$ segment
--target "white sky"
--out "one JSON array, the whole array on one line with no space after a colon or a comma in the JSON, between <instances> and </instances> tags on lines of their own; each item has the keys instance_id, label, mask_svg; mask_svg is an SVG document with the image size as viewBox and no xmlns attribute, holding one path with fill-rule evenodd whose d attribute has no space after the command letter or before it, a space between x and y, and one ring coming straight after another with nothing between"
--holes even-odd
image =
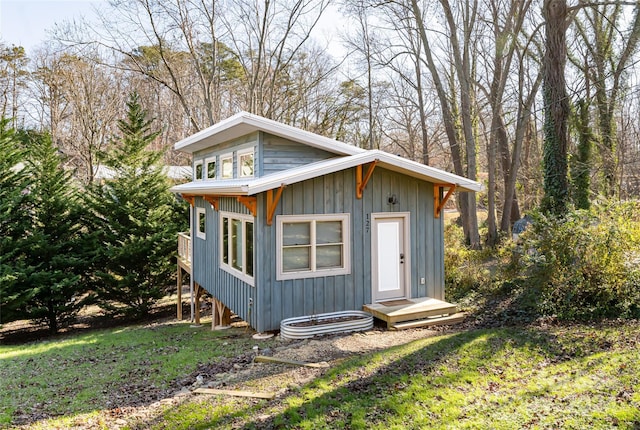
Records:
<instances>
[{"instance_id":1,"label":"white sky","mask_svg":"<svg viewBox=\"0 0 640 430\"><path fill-rule=\"evenodd\" d=\"M93 16L93 7L107 0L0 0L0 40L7 45L19 45L25 47L27 54L31 53L35 47L48 38L47 31L52 30L55 24L83 16L89 17Z\"/></svg>"},{"instance_id":2,"label":"white sky","mask_svg":"<svg viewBox=\"0 0 640 430\"><path fill-rule=\"evenodd\" d=\"M28 55L32 53L36 47L49 37L47 32L52 30L56 24L84 17L91 21L93 16L95 7L106 4L107 0L0 0L0 41L9 46L13 45L22 46L26 49ZM335 8L330 8L322 19L314 35L321 44L329 43L333 50L342 51L337 31L341 30L341 17Z\"/></svg>"}]
</instances>

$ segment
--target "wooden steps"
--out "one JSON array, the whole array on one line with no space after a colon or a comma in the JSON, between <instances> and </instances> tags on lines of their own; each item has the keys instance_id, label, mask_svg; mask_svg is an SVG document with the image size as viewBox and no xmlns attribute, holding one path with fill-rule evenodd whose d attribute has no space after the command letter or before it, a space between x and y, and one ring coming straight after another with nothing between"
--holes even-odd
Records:
<instances>
[{"instance_id":1,"label":"wooden steps","mask_svg":"<svg viewBox=\"0 0 640 430\"><path fill-rule=\"evenodd\" d=\"M364 305L363 310L372 314L374 317L386 322L389 329L396 330L458 323L464 319L464 314L457 312L457 305L431 298L414 298L412 299L404 299Z\"/></svg>"},{"instance_id":2,"label":"wooden steps","mask_svg":"<svg viewBox=\"0 0 640 430\"><path fill-rule=\"evenodd\" d=\"M465 317L464 313L460 312L452 315L437 317L428 318L403 322L395 323L388 327L391 330L399 330L432 326L443 325L455 324L463 321Z\"/></svg>"}]
</instances>

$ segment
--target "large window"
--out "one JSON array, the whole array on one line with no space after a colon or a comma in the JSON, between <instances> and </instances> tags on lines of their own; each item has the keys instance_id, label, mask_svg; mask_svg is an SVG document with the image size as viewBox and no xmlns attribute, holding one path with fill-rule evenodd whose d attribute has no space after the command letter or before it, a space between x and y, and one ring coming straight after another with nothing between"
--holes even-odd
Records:
<instances>
[{"instance_id":1,"label":"large window","mask_svg":"<svg viewBox=\"0 0 640 430\"><path fill-rule=\"evenodd\" d=\"M332 214L326 215L277 216L277 279L281 280L325 276L330 276L350 273L350 262L349 231L350 219L348 214Z\"/></svg>"},{"instance_id":2,"label":"large window","mask_svg":"<svg viewBox=\"0 0 640 430\"><path fill-rule=\"evenodd\" d=\"M221 241L220 259L221 267L228 272L233 274L248 283L254 286L254 262L253 231L254 221L253 217L246 215L231 213L221 212L220 217L221 221L220 232Z\"/></svg>"},{"instance_id":3,"label":"large window","mask_svg":"<svg viewBox=\"0 0 640 430\"><path fill-rule=\"evenodd\" d=\"M206 239L206 212L205 208L196 208L196 218L197 226L196 233L197 237L202 239Z\"/></svg>"},{"instance_id":4,"label":"large window","mask_svg":"<svg viewBox=\"0 0 640 430\"><path fill-rule=\"evenodd\" d=\"M221 175L222 179L229 179L233 178L233 154L227 154L220 157L221 171Z\"/></svg>"},{"instance_id":5,"label":"large window","mask_svg":"<svg viewBox=\"0 0 640 430\"><path fill-rule=\"evenodd\" d=\"M239 177L254 177L254 155L253 148L245 151L239 152L237 156L238 160Z\"/></svg>"}]
</instances>

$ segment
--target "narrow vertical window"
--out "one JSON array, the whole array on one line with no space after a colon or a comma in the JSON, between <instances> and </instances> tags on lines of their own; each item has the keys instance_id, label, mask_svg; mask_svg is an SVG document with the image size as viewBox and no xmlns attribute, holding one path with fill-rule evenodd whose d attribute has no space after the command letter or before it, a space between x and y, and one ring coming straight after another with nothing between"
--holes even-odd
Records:
<instances>
[{"instance_id":1,"label":"narrow vertical window","mask_svg":"<svg viewBox=\"0 0 640 430\"><path fill-rule=\"evenodd\" d=\"M222 220L222 254L221 252L222 258L222 263L228 266L229 262L229 217L223 217Z\"/></svg>"},{"instance_id":2,"label":"narrow vertical window","mask_svg":"<svg viewBox=\"0 0 640 430\"><path fill-rule=\"evenodd\" d=\"M253 277L254 273L253 258L253 222L246 221L245 226L245 233L246 255L246 275Z\"/></svg>"},{"instance_id":3,"label":"narrow vertical window","mask_svg":"<svg viewBox=\"0 0 640 430\"><path fill-rule=\"evenodd\" d=\"M238 152L238 161L239 177L254 177L254 153L252 148L250 151L244 152Z\"/></svg>"},{"instance_id":4,"label":"narrow vertical window","mask_svg":"<svg viewBox=\"0 0 640 430\"><path fill-rule=\"evenodd\" d=\"M235 269L241 271L243 267L242 255L243 245L242 220L233 219L231 223L232 225L231 242L231 250L232 262L231 266Z\"/></svg>"},{"instance_id":5,"label":"narrow vertical window","mask_svg":"<svg viewBox=\"0 0 640 430\"><path fill-rule=\"evenodd\" d=\"M221 161L220 160L221 166L221 175L222 179L228 179L233 178L233 157L232 153L227 155L223 156L220 157Z\"/></svg>"},{"instance_id":6,"label":"narrow vertical window","mask_svg":"<svg viewBox=\"0 0 640 430\"><path fill-rule=\"evenodd\" d=\"M194 180L202 180L203 178L203 163L201 160L194 163Z\"/></svg>"},{"instance_id":7,"label":"narrow vertical window","mask_svg":"<svg viewBox=\"0 0 640 430\"><path fill-rule=\"evenodd\" d=\"M196 233L197 237L202 239L206 239L206 212L205 208L196 208L196 220L197 226Z\"/></svg>"},{"instance_id":8,"label":"narrow vertical window","mask_svg":"<svg viewBox=\"0 0 640 430\"><path fill-rule=\"evenodd\" d=\"M206 163L206 179L211 180L216 178L216 159L214 156L213 158L207 159L205 165Z\"/></svg>"}]
</instances>

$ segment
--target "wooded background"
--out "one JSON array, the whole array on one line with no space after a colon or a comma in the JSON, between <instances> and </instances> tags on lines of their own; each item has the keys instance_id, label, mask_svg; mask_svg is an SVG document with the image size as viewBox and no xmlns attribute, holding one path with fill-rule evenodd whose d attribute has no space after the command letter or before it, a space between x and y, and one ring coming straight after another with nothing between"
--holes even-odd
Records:
<instances>
[{"instance_id":1,"label":"wooded background","mask_svg":"<svg viewBox=\"0 0 640 430\"><path fill-rule=\"evenodd\" d=\"M125 117L127 99L134 92L162 130L152 145L163 152L166 164L189 164L188 158L170 149L176 141L244 110L365 148L378 148L486 183L486 194L460 194L458 201L467 243L478 248L483 240L492 245L526 211L541 204L560 213L566 203L584 208L597 199L636 199L640 193L640 95L637 75L640 10L637 1L495 0L354 0L341 2L328 0L111 0L91 22L59 23L39 48L30 53L18 46L0 45L0 112L16 128L48 132L65 162L83 184L92 184L99 163L97 155L117 143L117 119ZM338 17L332 44L325 43L317 30L319 19L328 12ZM488 210L487 236L480 239L475 207Z\"/></svg>"}]
</instances>

